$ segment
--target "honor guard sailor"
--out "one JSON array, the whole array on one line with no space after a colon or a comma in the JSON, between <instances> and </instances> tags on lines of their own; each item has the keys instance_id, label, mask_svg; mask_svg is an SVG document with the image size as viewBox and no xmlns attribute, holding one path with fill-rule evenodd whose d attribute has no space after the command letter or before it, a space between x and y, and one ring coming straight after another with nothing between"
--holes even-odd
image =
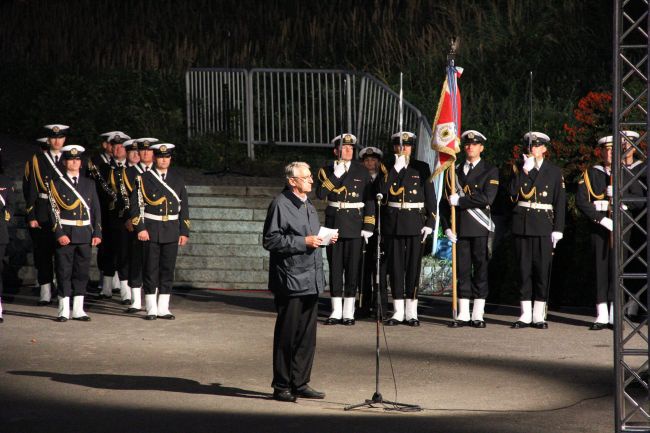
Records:
<instances>
[{"instance_id":1,"label":"honor guard sailor","mask_svg":"<svg viewBox=\"0 0 650 433\"><path fill-rule=\"evenodd\" d=\"M485 328L484 313L485 302L488 295L488 237L494 230L490 209L497 195L499 183L498 169L480 157L487 139L481 132L469 129L461 135L465 153L465 162L456 166L456 185L452 186L450 171L446 171L445 186L446 200L441 200L440 209L443 229L447 237L457 245L457 274L459 295L457 320L451 322L450 327L472 326L478 328ZM451 229L451 206L456 206L456 234ZM472 313L470 317L470 298L474 299Z\"/></svg>"},{"instance_id":2,"label":"honor guard sailor","mask_svg":"<svg viewBox=\"0 0 650 433\"><path fill-rule=\"evenodd\" d=\"M40 287L40 294L38 305L46 305L51 302L52 294L52 284L54 276L53 262L55 243L51 222L49 217L50 207L48 199L47 185L50 181L59 177L63 168L63 162L61 156L61 149L64 145L69 126L61 124L44 125L47 136L47 142L42 151L38 151L26 162L23 183L23 192L26 204L26 219L32 241L34 262L37 272L37 280Z\"/></svg>"},{"instance_id":3,"label":"honor guard sailor","mask_svg":"<svg viewBox=\"0 0 650 433\"><path fill-rule=\"evenodd\" d=\"M93 181L80 175L81 157L85 149L77 145L66 145L62 150L64 165L63 175L49 182L49 214L57 243L55 254L56 273L59 292L58 322L66 322L70 317L70 298L73 298L71 315L74 320L90 321L90 317L85 312L83 307L91 260L91 246L98 246L101 241L101 210Z\"/></svg>"},{"instance_id":4,"label":"honor guard sailor","mask_svg":"<svg viewBox=\"0 0 650 433\"><path fill-rule=\"evenodd\" d=\"M142 297L143 276L142 275L144 242L139 240L130 218L125 223L126 227L130 234L129 263L129 269L128 284L131 289L131 306L125 311L128 313L135 313L140 311L142 307L141 301ZM128 144L127 149L136 149L139 161L126 169L125 187L130 196L133 194L138 182L137 177L151 170L153 166L153 151L150 146L160 140L153 138L142 138L133 140L133 144ZM130 162L133 150L128 150L128 157Z\"/></svg>"},{"instance_id":5,"label":"honor guard sailor","mask_svg":"<svg viewBox=\"0 0 650 433\"><path fill-rule=\"evenodd\" d=\"M547 299L549 292L551 263L555 246L563 237L566 198L564 180L560 168L545 158L546 146L550 141L549 135L539 132L530 132L525 134L523 139L526 144L530 143L529 154L523 156L523 164L513 165L513 174L509 188L511 199L515 205L512 218L512 231L515 241L515 251L519 264L519 274L521 309L521 317L511 325L515 329L531 326L538 329L545 329L549 327L545 320Z\"/></svg>"},{"instance_id":6,"label":"honor guard sailor","mask_svg":"<svg viewBox=\"0 0 650 433\"><path fill-rule=\"evenodd\" d=\"M330 317L324 321L326 325L344 324L349 326L355 324L354 313L362 249L362 242L367 241L373 234L375 219L374 211L375 207L374 198L371 194L372 181L368 170L358 161L353 160L354 150L357 140L354 135L347 133L335 137L332 141L337 159L319 170L316 185L316 194L319 199L326 200L328 204L325 213L325 227L338 230L338 241L332 245L328 245L326 249L330 270L330 290L332 309Z\"/></svg>"},{"instance_id":7,"label":"honor guard sailor","mask_svg":"<svg viewBox=\"0 0 650 433\"><path fill-rule=\"evenodd\" d=\"M157 317L170 320L176 319L169 309L178 247L186 244L189 237L190 225L187 193L184 181L177 172L170 168L173 144L165 143L157 143L149 147L154 151L154 168L138 176L131 198L130 218L139 240L144 242L143 288L145 293L146 319L154 321Z\"/></svg>"},{"instance_id":8,"label":"honor guard sailor","mask_svg":"<svg viewBox=\"0 0 650 433\"><path fill-rule=\"evenodd\" d=\"M384 323L390 327L404 322L410 326L420 326L417 312L418 302L418 291L423 245L427 237L432 233L436 216L436 197L434 187L430 180L431 172L428 164L418 160L411 156L416 145L416 135L410 132L397 132L391 138L395 155L393 164L387 167L387 173L382 179L380 188L386 201L382 207L381 226L389 275L393 298L393 316Z\"/></svg>"},{"instance_id":9,"label":"honor guard sailor","mask_svg":"<svg viewBox=\"0 0 650 433\"><path fill-rule=\"evenodd\" d=\"M614 314L613 309L614 294L615 288L612 284L613 259L613 252L610 239L613 228L613 222L611 214L611 207L613 194L612 163L612 156L613 136L606 136L598 140L602 162L591 167L584 171L578 182L578 190L576 196L576 205L585 216L592 222L590 238L594 263L596 286L596 306L597 314L595 322L590 326L590 330L601 330L613 325ZM633 182L626 197L633 196L643 197L643 191L636 187L639 182ZM639 138L638 133L631 131L621 131L622 134L632 138ZM624 171L623 175L624 183L631 182L633 174ZM639 204L630 203L630 212L641 208ZM626 204L625 211L629 210Z\"/></svg>"},{"instance_id":10,"label":"honor guard sailor","mask_svg":"<svg viewBox=\"0 0 650 433\"><path fill-rule=\"evenodd\" d=\"M0 275L2 275L3 266L4 262L3 258L10 239L7 226L13 218L14 214L14 189L12 179L3 174L4 172L0 159ZM0 278L0 323L3 323L2 308L2 303L3 285L2 278Z\"/></svg>"}]
</instances>

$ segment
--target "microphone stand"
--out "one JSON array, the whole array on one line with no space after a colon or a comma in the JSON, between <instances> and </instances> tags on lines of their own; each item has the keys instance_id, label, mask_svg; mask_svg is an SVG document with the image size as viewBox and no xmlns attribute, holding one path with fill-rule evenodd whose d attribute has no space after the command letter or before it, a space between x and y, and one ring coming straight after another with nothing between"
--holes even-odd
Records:
<instances>
[{"instance_id":1,"label":"microphone stand","mask_svg":"<svg viewBox=\"0 0 650 433\"><path fill-rule=\"evenodd\" d=\"M422 411L421 407L418 405L402 403L386 400L382 396L379 389L380 353L380 325L384 326L382 320L383 315L381 303L380 284L380 269L381 247L381 215L380 208L383 195L379 192L376 196L377 204L377 239L375 284L373 290L375 291L376 321L376 336L375 359L376 363L375 368L375 377L376 389L371 399L367 399L361 403L346 406L343 410L347 411L363 407L372 408L374 404L381 404L393 406L395 410Z\"/></svg>"}]
</instances>

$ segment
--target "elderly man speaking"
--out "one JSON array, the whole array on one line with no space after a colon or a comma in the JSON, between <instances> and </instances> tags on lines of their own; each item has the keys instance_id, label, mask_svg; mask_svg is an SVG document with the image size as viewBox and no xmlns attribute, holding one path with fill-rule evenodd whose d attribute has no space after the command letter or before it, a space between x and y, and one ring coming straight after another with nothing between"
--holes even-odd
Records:
<instances>
[{"instance_id":1,"label":"elderly man speaking","mask_svg":"<svg viewBox=\"0 0 650 433\"><path fill-rule=\"evenodd\" d=\"M325 288L325 282L320 247L324 240L317 235L320 227L317 211L307 196L312 188L313 180L309 165L303 162L291 162L285 169L287 186L273 201L269 207L263 230L263 247L270 252L269 288L274 294L277 313L273 346L273 399L286 402L295 402L297 397L321 399L325 397L324 393L314 390L309 384L315 350L318 294Z\"/></svg>"}]
</instances>

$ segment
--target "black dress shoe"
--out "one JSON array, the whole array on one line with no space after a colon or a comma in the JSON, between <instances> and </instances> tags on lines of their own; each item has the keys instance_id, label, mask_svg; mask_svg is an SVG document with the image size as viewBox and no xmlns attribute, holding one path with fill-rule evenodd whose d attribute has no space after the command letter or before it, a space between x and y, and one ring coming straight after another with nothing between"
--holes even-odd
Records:
<instances>
[{"instance_id":1,"label":"black dress shoe","mask_svg":"<svg viewBox=\"0 0 650 433\"><path fill-rule=\"evenodd\" d=\"M73 316L73 320L82 321L86 322L91 321L91 319L90 317L86 315L87 316L83 316L75 318Z\"/></svg>"},{"instance_id":2,"label":"black dress shoe","mask_svg":"<svg viewBox=\"0 0 650 433\"><path fill-rule=\"evenodd\" d=\"M155 315L147 315L146 317L145 315L145 320L156 320L157 318L157 316Z\"/></svg>"},{"instance_id":3,"label":"black dress shoe","mask_svg":"<svg viewBox=\"0 0 650 433\"><path fill-rule=\"evenodd\" d=\"M346 326L350 326L355 325L355 319L342 319L342 321L341 323Z\"/></svg>"},{"instance_id":4,"label":"black dress shoe","mask_svg":"<svg viewBox=\"0 0 650 433\"><path fill-rule=\"evenodd\" d=\"M63 316L58 316L60 317L57 317L56 321L59 322L66 322L68 319L67 318Z\"/></svg>"},{"instance_id":5,"label":"black dress shoe","mask_svg":"<svg viewBox=\"0 0 650 433\"><path fill-rule=\"evenodd\" d=\"M392 318L389 319L385 320L384 323L385 326L396 326L402 323L404 323L396 319Z\"/></svg>"},{"instance_id":6,"label":"black dress shoe","mask_svg":"<svg viewBox=\"0 0 650 433\"><path fill-rule=\"evenodd\" d=\"M608 324L595 322L594 324L593 322L589 328L589 330L597 331L605 329L608 327Z\"/></svg>"},{"instance_id":7,"label":"black dress shoe","mask_svg":"<svg viewBox=\"0 0 650 433\"><path fill-rule=\"evenodd\" d=\"M39 300L37 303L38 306L46 306L50 304L52 302L50 301Z\"/></svg>"},{"instance_id":8,"label":"black dress shoe","mask_svg":"<svg viewBox=\"0 0 650 433\"><path fill-rule=\"evenodd\" d=\"M295 402L297 398L288 390L274 390L273 395L273 399L278 401L287 402Z\"/></svg>"},{"instance_id":9,"label":"black dress shoe","mask_svg":"<svg viewBox=\"0 0 650 433\"><path fill-rule=\"evenodd\" d=\"M475 328L481 328L479 329L486 328L486 324L485 321L479 320L475 320L471 322L471 326Z\"/></svg>"},{"instance_id":10,"label":"black dress shoe","mask_svg":"<svg viewBox=\"0 0 650 433\"><path fill-rule=\"evenodd\" d=\"M515 321L511 326L512 329L520 329L530 327L531 325L530 323L526 323L521 321Z\"/></svg>"},{"instance_id":11,"label":"black dress shoe","mask_svg":"<svg viewBox=\"0 0 650 433\"><path fill-rule=\"evenodd\" d=\"M168 314L164 315L158 315L157 317L162 319L169 320L175 320L175 316L172 314Z\"/></svg>"},{"instance_id":12,"label":"black dress shoe","mask_svg":"<svg viewBox=\"0 0 650 433\"><path fill-rule=\"evenodd\" d=\"M419 327L420 325L420 321L417 319L409 319L407 322L408 326L415 327Z\"/></svg>"},{"instance_id":13,"label":"black dress shoe","mask_svg":"<svg viewBox=\"0 0 650 433\"><path fill-rule=\"evenodd\" d=\"M448 327L453 328L458 328L463 327L470 326L470 321L469 321L456 320L449 323Z\"/></svg>"},{"instance_id":14,"label":"black dress shoe","mask_svg":"<svg viewBox=\"0 0 650 433\"><path fill-rule=\"evenodd\" d=\"M311 386L306 385L302 390L295 390L293 394L296 397L312 399L324 399L325 397L325 393L317 391L310 387Z\"/></svg>"},{"instance_id":15,"label":"black dress shoe","mask_svg":"<svg viewBox=\"0 0 650 433\"><path fill-rule=\"evenodd\" d=\"M536 329L548 329L548 323L546 322L535 322L537 323L532 323L532 325L531 326Z\"/></svg>"},{"instance_id":16,"label":"black dress shoe","mask_svg":"<svg viewBox=\"0 0 650 433\"><path fill-rule=\"evenodd\" d=\"M336 325L341 323L341 319L332 318L330 317L324 321L324 325Z\"/></svg>"},{"instance_id":17,"label":"black dress shoe","mask_svg":"<svg viewBox=\"0 0 650 433\"><path fill-rule=\"evenodd\" d=\"M1 316L0 318L0 323L3 323L4 321L4 320Z\"/></svg>"},{"instance_id":18,"label":"black dress shoe","mask_svg":"<svg viewBox=\"0 0 650 433\"><path fill-rule=\"evenodd\" d=\"M140 309L134 308L132 307L125 310L126 313L132 313L130 314L136 313L140 311Z\"/></svg>"},{"instance_id":19,"label":"black dress shoe","mask_svg":"<svg viewBox=\"0 0 650 433\"><path fill-rule=\"evenodd\" d=\"M126 299L121 301L122 305L131 305L132 303L133 302L129 299Z\"/></svg>"},{"instance_id":20,"label":"black dress shoe","mask_svg":"<svg viewBox=\"0 0 650 433\"><path fill-rule=\"evenodd\" d=\"M608 324L607 327L608 329L612 330L614 329L614 325L612 324Z\"/></svg>"},{"instance_id":21,"label":"black dress shoe","mask_svg":"<svg viewBox=\"0 0 650 433\"><path fill-rule=\"evenodd\" d=\"M112 295L105 295L101 293L97 295L97 299L99 300L106 299L112 299Z\"/></svg>"}]
</instances>

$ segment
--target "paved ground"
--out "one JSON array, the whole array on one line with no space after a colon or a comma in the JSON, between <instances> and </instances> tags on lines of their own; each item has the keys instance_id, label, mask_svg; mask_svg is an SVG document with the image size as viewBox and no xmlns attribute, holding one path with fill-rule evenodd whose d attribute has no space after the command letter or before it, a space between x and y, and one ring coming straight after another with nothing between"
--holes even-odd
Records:
<instances>
[{"instance_id":1,"label":"paved ground","mask_svg":"<svg viewBox=\"0 0 650 433\"><path fill-rule=\"evenodd\" d=\"M171 301L177 320L151 322L126 314L116 300L86 302L92 323L56 323L56 307L36 307L32 289L24 288L4 303L5 324L0 325L0 430L4 432L404 432L480 433L609 432L613 430L612 332L590 332L586 329L591 317L565 313L552 313L550 330L512 330L507 326L518 313L511 307L488 305L488 329L447 329L449 298L427 298L422 301L422 327L385 328L397 385L397 397L386 352L382 346L380 385L384 398L422 405L424 412L400 413L379 408L345 412L343 406L369 398L375 390L374 367L375 322L359 321L355 327L326 327L319 324L317 350L311 385L328 393L325 401L300 400L296 405L270 401L271 347L274 317L270 295L262 292L178 291Z\"/></svg>"}]
</instances>

